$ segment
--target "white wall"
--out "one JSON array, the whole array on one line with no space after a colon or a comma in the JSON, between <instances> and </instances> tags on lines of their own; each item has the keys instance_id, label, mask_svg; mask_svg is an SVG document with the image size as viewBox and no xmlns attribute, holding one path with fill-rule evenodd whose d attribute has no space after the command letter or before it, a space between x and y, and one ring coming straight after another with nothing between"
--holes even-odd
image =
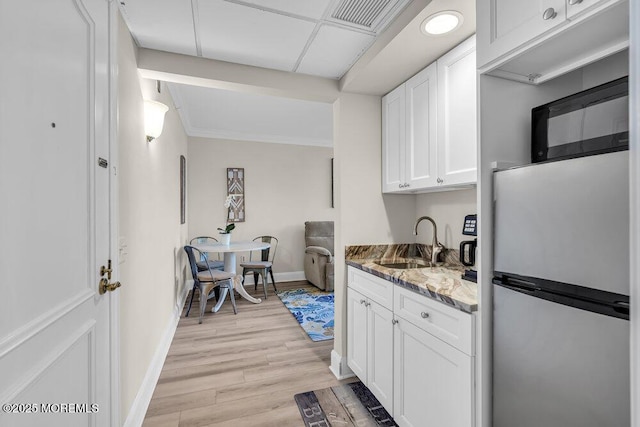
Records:
<instances>
[{"instance_id":1,"label":"white wall","mask_svg":"<svg viewBox=\"0 0 640 427\"><path fill-rule=\"evenodd\" d=\"M421 194L417 195L416 208L416 218L427 215L435 220L438 230L438 239L447 249L459 249L460 242L466 240L473 240L472 236L462 236L462 231L465 215L477 213L476 188L461 190ZM418 229L417 243L431 244L433 237L433 228L430 223L422 221Z\"/></svg>"},{"instance_id":2,"label":"white wall","mask_svg":"<svg viewBox=\"0 0 640 427\"><path fill-rule=\"evenodd\" d=\"M119 206L119 233L127 248L121 252L119 281L123 284L120 290L120 343L121 423L131 416L132 406L139 393L144 393L143 380L158 359L157 353L166 339L176 313L180 291L184 286L184 259L179 252L187 235L187 225L180 225L179 198L179 156L187 151L187 140L179 119L166 90L161 94L155 93L155 81L140 81L137 71L134 44L125 25L120 18L118 57L119 64L118 93ZM143 97L159 100L169 106L162 135L150 143L146 141L143 125ZM138 410L146 410L145 402Z\"/></svg>"},{"instance_id":3,"label":"white wall","mask_svg":"<svg viewBox=\"0 0 640 427\"><path fill-rule=\"evenodd\" d=\"M381 97L351 94L343 94L334 105L334 147L336 158L336 189L339 217L336 230L335 301L335 330L334 351L337 357L346 358L346 270L344 262L344 250L347 245L367 244L404 243L413 241L412 228L415 221L416 203L415 195L382 195L381 187Z\"/></svg>"},{"instance_id":4,"label":"white wall","mask_svg":"<svg viewBox=\"0 0 640 427\"><path fill-rule=\"evenodd\" d=\"M250 240L261 235L272 235L279 239L274 269L276 281L302 279L304 252L304 222L314 220L335 220L335 209L331 208L331 168L332 148L258 142L236 141L202 138L189 138L187 167L188 175L189 238L204 235L217 237L217 227L224 227L227 212L223 205L227 195L226 170L230 167L242 167L245 172L245 207L246 221L237 223L231 240ZM237 258L238 263L249 254L239 254Z\"/></svg>"}]
</instances>

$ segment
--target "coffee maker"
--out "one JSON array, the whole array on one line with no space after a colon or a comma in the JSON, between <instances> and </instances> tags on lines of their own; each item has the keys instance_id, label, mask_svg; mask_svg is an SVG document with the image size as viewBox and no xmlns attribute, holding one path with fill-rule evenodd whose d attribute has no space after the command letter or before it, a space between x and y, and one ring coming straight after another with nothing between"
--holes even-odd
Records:
<instances>
[{"instance_id":1,"label":"coffee maker","mask_svg":"<svg viewBox=\"0 0 640 427\"><path fill-rule=\"evenodd\" d=\"M477 238L472 240L462 241L460 244L460 261L463 265L471 267L475 265L475 254L477 246ZM465 216L464 224L462 234L466 236L477 236L477 214ZM466 269L461 277L467 281L477 282L477 271L473 269Z\"/></svg>"}]
</instances>

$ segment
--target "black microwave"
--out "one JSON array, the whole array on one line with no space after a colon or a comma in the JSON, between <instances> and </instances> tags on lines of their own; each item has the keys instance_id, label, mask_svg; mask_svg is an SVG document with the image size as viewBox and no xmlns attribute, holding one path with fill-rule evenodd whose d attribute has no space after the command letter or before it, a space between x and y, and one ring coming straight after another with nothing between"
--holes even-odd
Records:
<instances>
[{"instance_id":1,"label":"black microwave","mask_svg":"<svg viewBox=\"0 0 640 427\"><path fill-rule=\"evenodd\" d=\"M532 127L531 154L533 163L573 158L628 149L629 139L628 77L624 77L532 109Z\"/></svg>"}]
</instances>

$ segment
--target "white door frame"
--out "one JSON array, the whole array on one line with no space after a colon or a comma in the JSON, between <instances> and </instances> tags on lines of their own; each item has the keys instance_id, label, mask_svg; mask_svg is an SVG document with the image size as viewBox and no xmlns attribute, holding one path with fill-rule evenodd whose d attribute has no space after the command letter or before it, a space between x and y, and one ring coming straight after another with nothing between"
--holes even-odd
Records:
<instances>
[{"instance_id":1,"label":"white door frame","mask_svg":"<svg viewBox=\"0 0 640 427\"><path fill-rule=\"evenodd\" d=\"M631 381L631 426L640 426L640 363L638 359L640 355L640 261L640 214L640 83L640 1L630 1L630 36L629 67L630 133L631 137L630 144L630 256L630 270L631 335L630 339Z\"/></svg>"},{"instance_id":2,"label":"white door frame","mask_svg":"<svg viewBox=\"0 0 640 427\"><path fill-rule=\"evenodd\" d=\"M110 190L110 242L112 267L115 280L119 280L120 275L119 262L119 212L118 165L118 84L118 6L116 1L109 0L109 6L109 87L109 144L110 180L109 184ZM111 376L110 380L111 412L110 416L111 426L117 427L121 425L120 419L121 415L120 406L121 402L120 383L120 366L119 301L120 291L109 292L110 301L109 308L110 336L110 356Z\"/></svg>"}]
</instances>

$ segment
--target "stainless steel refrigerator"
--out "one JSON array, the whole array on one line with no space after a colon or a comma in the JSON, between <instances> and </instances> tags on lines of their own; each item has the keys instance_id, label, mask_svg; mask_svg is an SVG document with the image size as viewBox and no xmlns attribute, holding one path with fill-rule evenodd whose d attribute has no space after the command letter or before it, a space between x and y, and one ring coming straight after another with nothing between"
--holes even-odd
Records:
<instances>
[{"instance_id":1,"label":"stainless steel refrigerator","mask_svg":"<svg viewBox=\"0 0 640 427\"><path fill-rule=\"evenodd\" d=\"M626 427L630 425L629 310L629 240L628 151L618 152L527 166L498 172L494 176L494 209L493 350L493 427Z\"/></svg>"}]
</instances>

